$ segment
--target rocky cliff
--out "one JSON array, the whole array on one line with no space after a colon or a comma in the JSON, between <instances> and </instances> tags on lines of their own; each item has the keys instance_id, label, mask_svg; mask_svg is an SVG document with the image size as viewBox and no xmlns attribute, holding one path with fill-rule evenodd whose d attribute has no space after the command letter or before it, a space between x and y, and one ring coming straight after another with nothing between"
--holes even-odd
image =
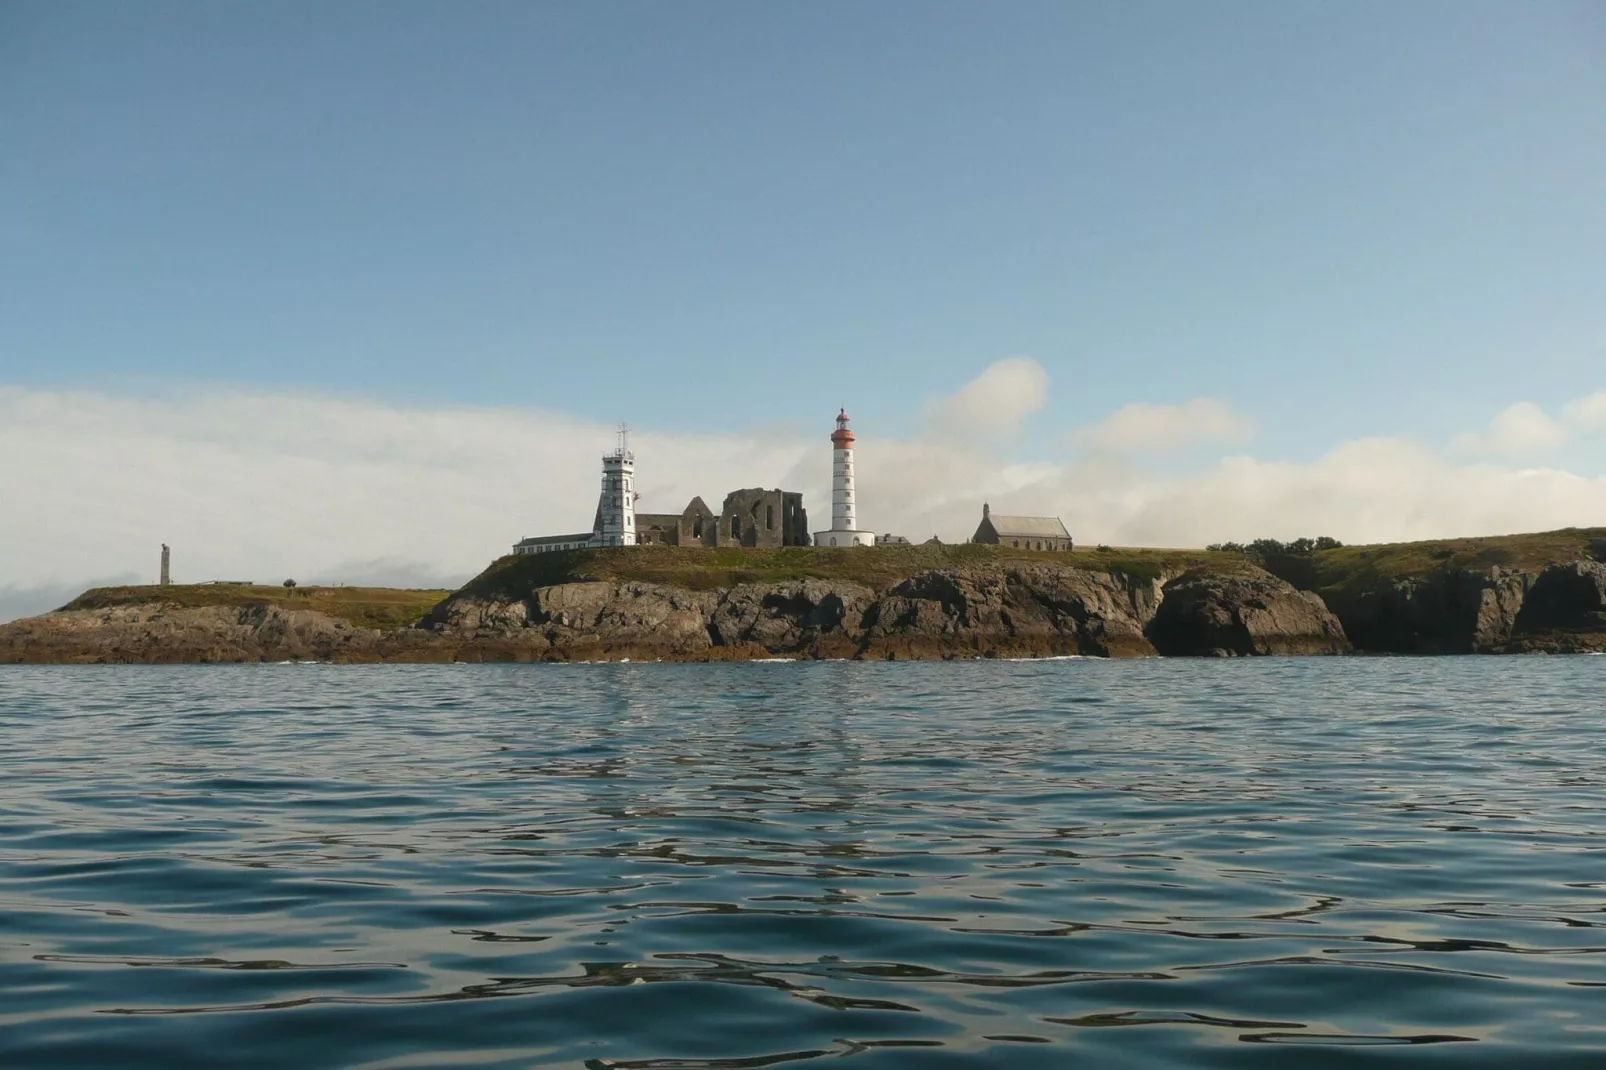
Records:
<instances>
[{"instance_id":1,"label":"rocky cliff","mask_svg":"<svg viewBox=\"0 0 1606 1070\"><path fill-rule=\"evenodd\" d=\"M1297 586L1318 595L1337 616L1357 650L1376 653L1431 654L1606 651L1606 562L1606 539L1589 530L1573 529L1541 535L1351 548L1265 562L1269 569Z\"/></svg>"},{"instance_id":2,"label":"rocky cliff","mask_svg":"<svg viewBox=\"0 0 1606 1070\"><path fill-rule=\"evenodd\" d=\"M1146 633L1160 654L1171 656L1221 656L1291 654L1333 654L1351 650L1344 626L1317 595L1292 589L1288 584L1258 569L1225 576L1197 569L1167 583L1160 603Z\"/></svg>"},{"instance_id":3,"label":"rocky cliff","mask_svg":"<svg viewBox=\"0 0 1606 1070\"><path fill-rule=\"evenodd\" d=\"M446 599L416 626L385 631L361 627L313 610L272 605L195 607L161 603L73 608L0 627L0 662L202 662L317 659L338 661L635 660L715 660L765 657L923 659L969 657L1213 655L1346 652L1349 647L1335 618L1316 599L1259 570L1240 565L1221 575L1195 570L1176 578L1146 578L1044 562L930 570L879 587L842 578L743 583L704 590L647 582L579 581L492 592L473 586Z\"/></svg>"},{"instance_id":4,"label":"rocky cliff","mask_svg":"<svg viewBox=\"0 0 1606 1070\"><path fill-rule=\"evenodd\" d=\"M584 582L533 588L522 597L491 598L469 591L452 596L433 612L427 626L460 659L502 658L573 659L614 658L714 659L773 656L871 658L1039 657L1060 655L1151 656L1160 653L1219 655L1278 653L1341 653L1350 650L1338 621L1319 601L1260 570L1242 566L1221 576L1195 571L1182 578L1181 599L1228 615L1231 623L1222 626L1210 613L1192 610L1163 616L1175 583L1051 564L929 570L880 589L852 581L811 579L743 584L701 592L651 583Z\"/></svg>"},{"instance_id":5,"label":"rocky cliff","mask_svg":"<svg viewBox=\"0 0 1606 1070\"><path fill-rule=\"evenodd\" d=\"M377 660L378 632L361 629L317 611L258 606L232 607L187 607L161 603L96 609L68 609L0 626L0 662L29 662L190 663L302 659L323 660Z\"/></svg>"},{"instance_id":6,"label":"rocky cliff","mask_svg":"<svg viewBox=\"0 0 1606 1070\"><path fill-rule=\"evenodd\" d=\"M1255 565L1240 555L1168 552L1035 553L980 546L859 550L728 551L640 548L503 559L456 593L327 590L270 596L261 589L146 588L93 591L56 613L0 626L0 662L712 660L770 657L904 659L1056 656L1245 656L1275 654L1572 652L1606 650L1606 562L1606 536L1598 531L1339 549Z\"/></svg>"}]
</instances>

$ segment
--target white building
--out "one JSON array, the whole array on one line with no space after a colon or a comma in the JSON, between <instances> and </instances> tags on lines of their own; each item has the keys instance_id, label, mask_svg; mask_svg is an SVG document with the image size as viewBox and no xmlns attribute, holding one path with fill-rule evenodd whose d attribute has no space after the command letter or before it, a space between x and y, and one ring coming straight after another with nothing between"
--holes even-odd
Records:
<instances>
[{"instance_id":1,"label":"white building","mask_svg":"<svg viewBox=\"0 0 1606 1070\"><path fill-rule=\"evenodd\" d=\"M583 549L590 545L594 532L539 537L526 537L512 547L512 552L516 555L520 555Z\"/></svg>"},{"instance_id":2,"label":"white building","mask_svg":"<svg viewBox=\"0 0 1606 1070\"><path fill-rule=\"evenodd\" d=\"M858 530L855 494L854 448L855 436L849 426L849 418L844 409L839 412L831 439L833 446L832 522L830 530L814 533L815 547L852 546L874 546L876 537L875 532Z\"/></svg>"},{"instance_id":3,"label":"white building","mask_svg":"<svg viewBox=\"0 0 1606 1070\"><path fill-rule=\"evenodd\" d=\"M638 545L634 507L636 495L634 488L633 454L628 447L628 428L621 425L619 432L619 447L602 458L601 488L592 531L540 537L526 537L513 546L512 552L516 555L556 552L588 548Z\"/></svg>"},{"instance_id":4,"label":"white building","mask_svg":"<svg viewBox=\"0 0 1606 1070\"><path fill-rule=\"evenodd\" d=\"M638 545L635 521L633 478L633 454L628 448L628 428L621 425L619 432L619 447L602 458L603 470L598 510L598 521L591 545L608 547Z\"/></svg>"}]
</instances>

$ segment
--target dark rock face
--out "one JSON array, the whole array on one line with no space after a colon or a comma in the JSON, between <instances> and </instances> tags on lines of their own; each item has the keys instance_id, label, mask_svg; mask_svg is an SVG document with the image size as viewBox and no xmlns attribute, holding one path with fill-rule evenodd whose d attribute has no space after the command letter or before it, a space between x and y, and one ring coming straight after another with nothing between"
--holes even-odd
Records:
<instances>
[{"instance_id":1,"label":"dark rock face","mask_svg":"<svg viewBox=\"0 0 1606 1070\"><path fill-rule=\"evenodd\" d=\"M872 608L866 632L866 655L886 657L1042 656L1079 654L1103 656L1151 656L1156 652L1142 632L1158 600L1158 584L1105 573L1047 567L932 572L903 581L890 589Z\"/></svg>"},{"instance_id":2,"label":"dark rock face","mask_svg":"<svg viewBox=\"0 0 1606 1070\"><path fill-rule=\"evenodd\" d=\"M828 650L839 656L850 656L862 639L864 618L876 595L870 588L852 584L807 580L790 583L742 585L728 590L717 602L706 629L712 643L724 647L755 645L772 654L822 653Z\"/></svg>"},{"instance_id":3,"label":"dark rock face","mask_svg":"<svg viewBox=\"0 0 1606 1070\"><path fill-rule=\"evenodd\" d=\"M1569 564L1552 564L1535 577L1517 616L1509 647L1518 650L1545 650L1559 652L1606 649L1606 564L1594 561L1579 561Z\"/></svg>"},{"instance_id":4,"label":"dark rock face","mask_svg":"<svg viewBox=\"0 0 1606 1070\"><path fill-rule=\"evenodd\" d=\"M1606 563L1580 561L1565 565L1550 565L1535 579L1516 619L1516 632L1531 633L1555 630L1606 630Z\"/></svg>"},{"instance_id":5,"label":"dark rock face","mask_svg":"<svg viewBox=\"0 0 1606 1070\"><path fill-rule=\"evenodd\" d=\"M432 615L432 634L450 653L448 660L583 660L620 657L687 658L707 650L712 644L707 624L715 596L650 584L619 584L585 582L538 588L525 601L491 602L458 596L447 600Z\"/></svg>"},{"instance_id":6,"label":"dark rock face","mask_svg":"<svg viewBox=\"0 0 1606 1070\"><path fill-rule=\"evenodd\" d=\"M1347 654L1351 648L1341 623L1316 594L1298 590L1268 574L1257 570L1237 575L1190 572L1165 584L1162 599L1146 633L1154 645L1165 656L1230 656L1282 654Z\"/></svg>"},{"instance_id":7,"label":"dark rock face","mask_svg":"<svg viewBox=\"0 0 1606 1070\"><path fill-rule=\"evenodd\" d=\"M461 657L494 650L497 656L545 658L611 657L699 659L756 656L919 658L1077 654L1142 656L1156 653L1142 632L1158 601L1158 584L1080 570L1047 567L929 572L897 584L883 595L859 584L816 580L741 585L720 592L693 592L647 584L576 583L537 589L522 603L488 603L466 598L449 599L435 614L435 628L444 641L465 643Z\"/></svg>"},{"instance_id":8,"label":"dark rock face","mask_svg":"<svg viewBox=\"0 0 1606 1070\"><path fill-rule=\"evenodd\" d=\"M313 611L260 604L193 608L154 604L62 611L0 626L0 662L184 662L316 660L350 661L715 660L767 657L919 659L977 657L1329 654L1349 652L1440 653L1606 650L1606 563L1584 560L1551 565L1539 572L1453 570L1334 593L1329 602L1248 565L1148 579L1050 564L1007 565L928 571L879 590L847 581L801 580L699 591L648 583L575 582L535 588L515 599L492 601L460 593L440 604L422 626L381 633Z\"/></svg>"},{"instance_id":9,"label":"dark rock face","mask_svg":"<svg viewBox=\"0 0 1606 1070\"><path fill-rule=\"evenodd\" d=\"M1341 653L1349 650L1342 628L1320 601L1257 569L1228 577L1198 574L1170 584L1100 572L1045 565L932 571L900 581L880 595L861 585L816 580L738 586L722 592L694 593L646 585L573 584L539 589L526 602L513 606L453 598L437 614L443 637L496 643L530 657L618 656L692 658L781 655L876 658L1030 657L1059 655L1152 656L1158 653L1190 654Z\"/></svg>"},{"instance_id":10,"label":"dark rock face","mask_svg":"<svg viewBox=\"0 0 1606 1070\"><path fill-rule=\"evenodd\" d=\"M1534 575L1495 567L1486 572L1450 570L1361 590L1329 595L1328 603L1342 622L1348 636L1359 650L1412 654L1441 654L1486 652L1504 649L1514 633L1518 617Z\"/></svg>"}]
</instances>

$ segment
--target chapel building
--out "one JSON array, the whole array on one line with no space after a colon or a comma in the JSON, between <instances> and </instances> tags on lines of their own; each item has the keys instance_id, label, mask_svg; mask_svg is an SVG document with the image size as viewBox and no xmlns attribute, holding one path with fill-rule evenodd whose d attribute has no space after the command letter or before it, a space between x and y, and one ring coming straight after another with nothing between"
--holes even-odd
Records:
<instances>
[{"instance_id":1,"label":"chapel building","mask_svg":"<svg viewBox=\"0 0 1606 1070\"><path fill-rule=\"evenodd\" d=\"M1011 516L991 514L989 505L984 502L982 519L971 542L1023 549L1069 551L1073 550L1073 539L1058 517Z\"/></svg>"}]
</instances>

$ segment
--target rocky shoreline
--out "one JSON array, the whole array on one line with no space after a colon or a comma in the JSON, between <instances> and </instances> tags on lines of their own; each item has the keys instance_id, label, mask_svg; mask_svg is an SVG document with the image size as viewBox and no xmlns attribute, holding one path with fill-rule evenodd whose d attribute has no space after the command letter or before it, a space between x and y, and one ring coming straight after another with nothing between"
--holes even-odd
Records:
<instances>
[{"instance_id":1,"label":"rocky shoreline","mask_svg":"<svg viewBox=\"0 0 1606 1070\"><path fill-rule=\"evenodd\" d=\"M1107 657L1578 652L1606 650L1606 564L1582 557L1531 569L1446 567L1418 576L1362 578L1318 594L1242 559L1159 571L1079 567L1064 559L979 561L963 567L925 569L887 582L805 578L708 586L614 579L580 579L521 587L505 566L496 583L471 582L409 627L366 628L309 606L253 601L232 605L180 605L153 597L133 604L80 605L0 626L0 663L166 663L312 660L341 662L700 661L772 658L933 659L1082 655Z\"/></svg>"}]
</instances>

